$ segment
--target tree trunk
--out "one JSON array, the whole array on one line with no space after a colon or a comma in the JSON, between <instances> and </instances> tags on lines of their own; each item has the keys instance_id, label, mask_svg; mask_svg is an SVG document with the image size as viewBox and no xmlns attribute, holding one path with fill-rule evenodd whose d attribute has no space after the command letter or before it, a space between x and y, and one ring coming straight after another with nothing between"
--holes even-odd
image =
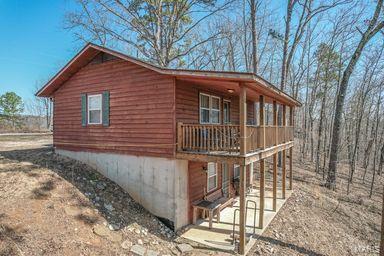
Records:
<instances>
[{"instance_id":1,"label":"tree trunk","mask_svg":"<svg viewBox=\"0 0 384 256\"><path fill-rule=\"evenodd\" d=\"M257 74L258 70L257 51L257 35L256 20L256 16L257 4L258 4L256 0L251 0L250 2L251 22L252 42L252 55L253 73L256 74Z\"/></svg>"},{"instance_id":2,"label":"tree trunk","mask_svg":"<svg viewBox=\"0 0 384 256\"><path fill-rule=\"evenodd\" d=\"M338 155L338 151L340 136L341 120L346 92L348 85L350 77L360 57L365 46L374 35L383 28L384 22L380 22L377 26L376 24L382 8L383 0L379 0L377 3L376 9L372 19L369 24L352 56L352 57L343 73L343 76L339 87L339 91L337 95L336 104L336 108L333 123L332 139L330 157L327 180L325 184L327 188L332 189L336 189L336 178Z\"/></svg>"},{"instance_id":3,"label":"tree trunk","mask_svg":"<svg viewBox=\"0 0 384 256\"><path fill-rule=\"evenodd\" d=\"M326 99L327 91L327 84L325 84L322 101L321 103L320 116L318 131L318 139L316 155L316 164L315 169L317 174L319 172L320 158L320 153L321 141L323 126L324 115Z\"/></svg>"},{"instance_id":4,"label":"tree trunk","mask_svg":"<svg viewBox=\"0 0 384 256\"><path fill-rule=\"evenodd\" d=\"M365 180L367 171L369 164L370 156L373 143L373 141L371 138L368 143L368 145L365 151L364 162L364 166L363 166L364 168L363 183L365 183Z\"/></svg>"},{"instance_id":5,"label":"tree trunk","mask_svg":"<svg viewBox=\"0 0 384 256\"><path fill-rule=\"evenodd\" d=\"M383 196L382 211L382 215L381 230L381 234L380 251L380 255L384 255L384 185L383 187Z\"/></svg>"},{"instance_id":6,"label":"tree trunk","mask_svg":"<svg viewBox=\"0 0 384 256\"><path fill-rule=\"evenodd\" d=\"M283 49L283 58L282 65L281 78L280 89L284 91L286 81L287 69L286 71L287 65L288 51L288 47L290 31L290 25L292 17L292 13L295 0L288 0L287 7L286 19L285 24L285 31Z\"/></svg>"},{"instance_id":7,"label":"tree trunk","mask_svg":"<svg viewBox=\"0 0 384 256\"><path fill-rule=\"evenodd\" d=\"M380 176L383 168L384 162L384 144L381 149L380 158L379 167L378 171L379 173Z\"/></svg>"},{"instance_id":8,"label":"tree trunk","mask_svg":"<svg viewBox=\"0 0 384 256\"><path fill-rule=\"evenodd\" d=\"M373 173L369 197L371 198L373 194L373 189L375 180L376 170L376 162L377 158L376 154L378 150L377 151L378 144L378 140L377 142L378 136L378 132L380 120L380 115L379 117L381 102L381 95L379 95L376 108L376 117L375 130L375 134L374 139L373 137L375 147L374 149L373 169Z\"/></svg>"}]
</instances>

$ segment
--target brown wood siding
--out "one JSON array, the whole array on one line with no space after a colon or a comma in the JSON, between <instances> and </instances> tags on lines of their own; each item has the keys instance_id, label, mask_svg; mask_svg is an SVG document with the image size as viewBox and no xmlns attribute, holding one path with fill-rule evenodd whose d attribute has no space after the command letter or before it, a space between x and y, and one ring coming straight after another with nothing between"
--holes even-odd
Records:
<instances>
[{"instance_id":1,"label":"brown wood siding","mask_svg":"<svg viewBox=\"0 0 384 256\"><path fill-rule=\"evenodd\" d=\"M189 207L188 212L189 222L192 223L193 211L192 206L193 202L204 199L204 191L206 191L207 183L207 175L203 168L207 168L207 162L188 161L188 181ZM233 185L234 170L233 165L229 164L228 166L229 170L229 179L230 183L229 190L229 194L235 196L235 189ZM208 195L222 188L222 164L218 162L218 188L215 190L207 194ZM249 176L249 164L246 171L246 176L247 184L249 184L250 177Z\"/></svg>"},{"instance_id":2,"label":"brown wood siding","mask_svg":"<svg viewBox=\"0 0 384 256\"><path fill-rule=\"evenodd\" d=\"M172 77L162 75L132 63L117 59L98 64L87 65L69 79L54 95L54 143L57 148L80 151L110 152L137 155L142 155L166 157L173 157L175 150L175 85ZM88 125L84 128L81 124L81 93L93 94L110 91L110 125L106 127L99 125Z\"/></svg>"},{"instance_id":3,"label":"brown wood siding","mask_svg":"<svg viewBox=\"0 0 384 256\"><path fill-rule=\"evenodd\" d=\"M199 93L204 93L209 94L215 96L219 96L221 99L221 124L223 119L223 100L230 100L231 111L230 116L232 124L239 124L239 97L235 95L212 90L208 86L203 86L189 82L182 81L176 80L176 122L191 123L199 123ZM249 101L247 104L247 118L252 121L254 117L254 111L253 102Z\"/></svg>"},{"instance_id":4,"label":"brown wood siding","mask_svg":"<svg viewBox=\"0 0 384 256\"><path fill-rule=\"evenodd\" d=\"M202 169L207 167L207 162L188 161L188 180L189 182L188 186L189 202L189 206L188 215L190 223L192 222L192 213L193 215L192 207L192 203L198 200L203 199L205 195L204 193L207 188L207 173ZM218 177L218 188L210 192L206 194L208 195L222 188L222 179L221 164L217 163Z\"/></svg>"}]
</instances>

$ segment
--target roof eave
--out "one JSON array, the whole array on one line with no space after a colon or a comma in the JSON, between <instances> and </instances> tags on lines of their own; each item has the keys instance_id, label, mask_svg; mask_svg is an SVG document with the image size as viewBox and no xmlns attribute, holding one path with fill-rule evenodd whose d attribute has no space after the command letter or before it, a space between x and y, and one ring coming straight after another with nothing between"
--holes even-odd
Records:
<instances>
[{"instance_id":1,"label":"roof eave","mask_svg":"<svg viewBox=\"0 0 384 256\"><path fill-rule=\"evenodd\" d=\"M122 59L152 70L161 74L177 77L190 77L202 79L216 79L235 82L257 83L258 84L278 95L283 98L292 105L301 107L301 103L284 92L280 90L275 86L263 78L252 73L239 72L221 71L186 70L180 69L173 69L161 67L126 55L116 51L100 46L91 43L87 43L65 66L42 87L35 95L41 97L49 97L59 88L62 83L72 75L71 73L67 74L55 88L49 90L51 86L55 84L60 77L79 59L79 57L93 49L95 51L89 53L89 57L85 59L84 63L91 59L99 53L104 52L115 56Z\"/></svg>"}]
</instances>

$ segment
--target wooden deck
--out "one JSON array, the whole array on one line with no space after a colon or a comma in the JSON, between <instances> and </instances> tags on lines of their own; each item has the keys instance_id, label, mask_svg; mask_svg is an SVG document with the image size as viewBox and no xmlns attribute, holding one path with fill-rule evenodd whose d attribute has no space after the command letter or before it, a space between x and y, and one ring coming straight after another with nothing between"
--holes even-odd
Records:
<instances>
[{"instance_id":1,"label":"wooden deck","mask_svg":"<svg viewBox=\"0 0 384 256\"><path fill-rule=\"evenodd\" d=\"M240 154L240 125L218 125L190 124L178 123L177 135L178 143L176 158L185 159L196 161L213 162L224 162L237 164L244 163L244 157L247 164L270 156L278 152L291 148L293 145L293 126L254 126L248 125L246 128L247 132L246 143L247 149L245 155Z\"/></svg>"}]
</instances>

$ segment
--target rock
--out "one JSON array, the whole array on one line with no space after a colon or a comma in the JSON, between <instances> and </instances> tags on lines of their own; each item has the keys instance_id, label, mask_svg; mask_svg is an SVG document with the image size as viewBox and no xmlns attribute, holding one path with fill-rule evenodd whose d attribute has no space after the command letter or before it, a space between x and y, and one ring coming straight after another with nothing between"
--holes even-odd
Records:
<instances>
[{"instance_id":1,"label":"rock","mask_svg":"<svg viewBox=\"0 0 384 256\"><path fill-rule=\"evenodd\" d=\"M138 239L137 242L139 245L143 245L143 241L140 239Z\"/></svg>"},{"instance_id":2,"label":"rock","mask_svg":"<svg viewBox=\"0 0 384 256\"><path fill-rule=\"evenodd\" d=\"M93 227L93 231L95 234L105 238L113 242L119 242L122 240L122 236L120 233L111 231L105 226L103 225L97 225Z\"/></svg>"},{"instance_id":3,"label":"rock","mask_svg":"<svg viewBox=\"0 0 384 256\"><path fill-rule=\"evenodd\" d=\"M147 250L143 247L139 245L133 245L130 250L130 251L133 255L140 256L144 256L146 251Z\"/></svg>"},{"instance_id":4,"label":"rock","mask_svg":"<svg viewBox=\"0 0 384 256\"><path fill-rule=\"evenodd\" d=\"M72 206L65 206L64 209L65 213L70 216L76 216L81 214L82 213L80 209L76 207Z\"/></svg>"},{"instance_id":5,"label":"rock","mask_svg":"<svg viewBox=\"0 0 384 256\"><path fill-rule=\"evenodd\" d=\"M121 247L124 249L130 249L132 245L132 242L128 240L126 240L121 243Z\"/></svg>"},{"instance_id":6,"label":"rock","mask_svg":"<svg viewBox=\"0 0 384 256\"><path fill-rule=\"evenodd\" d=\"M172 254L175 255L180 255L180 254L179 250L174 247L168 246L170 249Z\"/></svg>"},{"instance_id":7,"label":"rock","mask_svg":"<svg viewBox=\"0 0 384 256\"><path fill-rule=\"evenodd\" d=\"M158 245L160 243L156 240L155 240L150 243L153 245Z\"/></svg>"},{"instance_id":8,"label":"rock","mask_svg":"<svg viewBox=\"0 0 384 256\"><path fill-rule=\"evenodd\" d=\"M136 234L140 234L142 232L138 229L134 229L134 231Z\"/></svg>"},{"instance_id":9,"label":"rock","mask_svg":"<svg viewBox=\"0 0 384 256\"><path fill-rule=\"evenodd\" d=\"M97 183L96 186L97 189L100 190L105 190L106 186L106 184L104 183Z\"/></svg>"},{"instance_id":10,"label":"rock","mask_svg":"<svg viewBox=\"0 0 384 256\"><path fill-rule=\"evenodd\" d=\"M189 252L193 250L193 247L191 245L187 244L178 244L177 247L180 252L183 253Z\"/></svg>"},{"instance_id":11,"label":"rock","mask_svg":"<svg viewBox=\"0 0 384 256\"><path fill-rule=\"evenodd\" d=\"M109 224L108 227L111 231L116 231L120 229L120 225L118 224Z\"/></svg>"},{"instance_id":12,"label":"rock","mask_svg":"<svg viewBox=\"0 0 384 256\"><path fill-rule=\"evenodd\" d=\"M114 208L111 204L105 203L104 204L104 208L108 210L109 211L113 211L114 209Z\"/></svg>"},{"instance_id":13,"label":"rock","mask_svg":"<svg viewBox=\"0 0 384 256\"><path fill-rule=\"evenodd\" d=\"M151 250L147 250L147 254L145 255L150 256L157 256L160 254L158 252Z\"/></svg>"},{"instance_id":14,"label":"rock","mask_svg":"<svg viewBox=\"0 0 384 256\"><path fill-rule=\"evenodd\" d=\"M103 227L105 226L100 225L95 225L93 228L93 232L98 235L100 236L104 236L110 231L107 229Z\"/></svg>"}]
</instances>

